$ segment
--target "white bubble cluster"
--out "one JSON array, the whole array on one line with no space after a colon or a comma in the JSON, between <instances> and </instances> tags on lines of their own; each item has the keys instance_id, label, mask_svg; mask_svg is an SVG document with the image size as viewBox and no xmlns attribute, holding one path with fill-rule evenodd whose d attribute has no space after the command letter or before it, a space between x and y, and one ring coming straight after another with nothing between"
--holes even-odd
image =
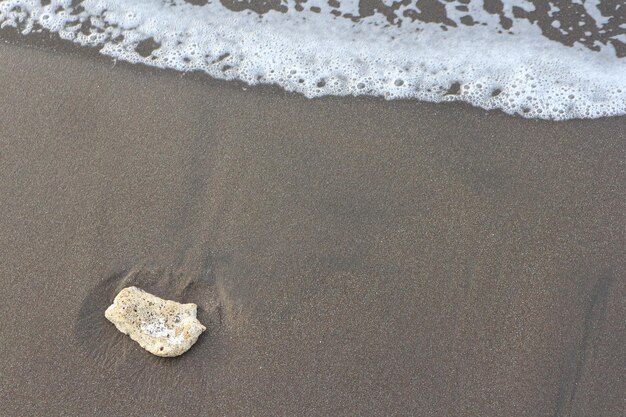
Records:
<instances>
[{"instance_id":1,"label":"white bubble cluster","mask_svg":"<svg viewBox=\"0 0 626 417\"><path fill-rule=\"evenodd\" d=\"M357 22L329 13L336 9L319 0L305 3L307 8L318 7L320 12L297 12L290 7L286 13L270 11L262 15L247 11L234 13L215 1L197 7L182 0L86 0L73 7L71 0L33 0L0 0L0 27L14 27L26 34L42 30L58 33L60 37L85 46L98 46L102 53L122 60L182 71L203 71L216 78L241 80L249 84L269 83L311 97L330 95L375 95L389 99L410 98L435 102L464 101L486 109L498 109L525 117L551 119L591 118L626 114L626 59L619 59L609 45L595 52L579 46L568 47L546 39L537 27L527 21L516 22L512 30L503 33L496 17L473 6L470 10L475 20L480 20L486 24L442 29L441 25L404 19L400 26L392 25L381 15L373 15ZM341 3L341 11L358 10L356 0L348 0ZM449 18L456 20L461 15L450 12Z\"/></svg>"}]
</instances>

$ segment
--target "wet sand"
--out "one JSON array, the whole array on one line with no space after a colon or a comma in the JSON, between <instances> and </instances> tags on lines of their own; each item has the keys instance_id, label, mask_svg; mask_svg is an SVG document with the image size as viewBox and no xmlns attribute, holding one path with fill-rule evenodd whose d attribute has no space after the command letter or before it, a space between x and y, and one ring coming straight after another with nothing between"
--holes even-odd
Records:
<instances>
[{"instance_id":1,"label":"wet sand","mask_svg":"<svg viewBox=\"0 0 626 417\"><path fill-rule=\"evenodd\" d=\"M526 120L459 104L444 105L365 98L308 99L267 87L256 88L119 63L89 54L0 43L0 315L2 319L0 401L3 416L323 415L508 416L619 416L626 408L626 261L626 118L561 122ZM208 330L187 354L174 360L153 357L107 322L102 314L118 290L133 284L167 298L197 303Z\"/></svg>"}]
</instances>

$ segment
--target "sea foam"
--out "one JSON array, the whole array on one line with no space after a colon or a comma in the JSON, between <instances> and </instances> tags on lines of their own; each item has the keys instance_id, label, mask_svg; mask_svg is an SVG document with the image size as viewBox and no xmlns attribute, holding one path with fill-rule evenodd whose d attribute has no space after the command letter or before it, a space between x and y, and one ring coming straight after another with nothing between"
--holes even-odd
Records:
<instances>
[{"instance_id":1,"label":"sea foam","mask_svg":"<svg viewBox=\"0 0 626 417\"><path fill-rule=\"evenodd\" d=\"M525 117L551 119L591 118L626 114L626 60L623 48L626 43L626 21L597 2L566 2L568 14L554 6L541 8L543 2L515 0L456 0L380 1L332 0L240 2L236 0L209 1L201 0L0 0L0 27L15 27L23 34L46 31L57 33L60 37L84 46L98 47L101 53L121 60L183 71L203 71L215 78L241 80L249 84L270 83L311 98L327 95L371 95L394 99L415 99L435 102L464 101L486 109L498 109ZM578 12L578 18L571 19L572 9Z\"/></svg>"}]
</instances>

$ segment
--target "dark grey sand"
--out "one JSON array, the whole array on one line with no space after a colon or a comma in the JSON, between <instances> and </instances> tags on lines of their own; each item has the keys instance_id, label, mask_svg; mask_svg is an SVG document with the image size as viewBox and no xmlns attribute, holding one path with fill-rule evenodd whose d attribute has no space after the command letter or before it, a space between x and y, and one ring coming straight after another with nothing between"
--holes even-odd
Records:
<instances>
[{"instance_id":1,"label":"dark grey sand","mask_svg":"<svg viewBox=\"0 0 626 417\"><path fill-rule=\"evenodd\" d=\"M626 408L626 117L558 123L524 119L456 104L442 105L364 98L307 99L270 88L241 89L243 85L122 64L80 53L0 44L0 354L0 416L214 416L343 415L488 416L621 416ZM197 303L208 330L187 354L177 359L154 358L104 319L104 310L119 289L134 284L165 298Z\"/></svg>"}]
</instances>

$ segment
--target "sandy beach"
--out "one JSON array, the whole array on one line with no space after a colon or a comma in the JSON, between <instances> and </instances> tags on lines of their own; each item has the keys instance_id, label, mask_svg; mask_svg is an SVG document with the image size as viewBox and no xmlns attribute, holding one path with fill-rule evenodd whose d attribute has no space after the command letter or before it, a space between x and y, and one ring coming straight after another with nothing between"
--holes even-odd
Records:
<instances>
[{"instance_id":1,"label":"sandy beach","mask_svg":"<svg viewBox=\"0 0 626 417\"><path fill-rule=\"evenodd\" d=\"M438 104L353 97L309 99L270 87L257 88L123 63L72 48L0 42L0 315L2 322L0 369L0 416L358 416L620 416L626 408L626 256L626 117L556 122L523 119L459 104ZM154 358L104 319L104 311L119 290L132 284L165 298L199 304L199 319L209 328L187 354L175 359Z\"/></svg>"}]
</instances>

